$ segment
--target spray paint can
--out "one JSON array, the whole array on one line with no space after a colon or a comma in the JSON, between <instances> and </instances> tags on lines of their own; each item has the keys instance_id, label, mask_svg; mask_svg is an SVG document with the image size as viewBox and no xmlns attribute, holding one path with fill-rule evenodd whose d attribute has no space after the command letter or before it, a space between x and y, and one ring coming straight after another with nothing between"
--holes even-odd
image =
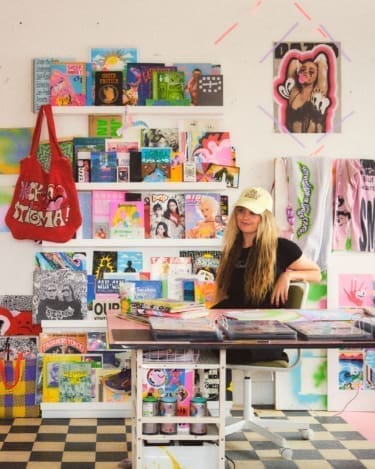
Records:
<instances>
[{"instance_id":1,"label":"spray paint can","mask_svg":"<svg viewBox=\"0 0 375 469\"><path fill-rule=\"evenodd\" d=\"M206 398L200 395L196 395L191 399L190 406L190 415L198 418L203 417L207 415L207 402ZM190 433L196 435L203 435L207 433L207 423L192 423L190 427Z\"/></svg>"},{"instance_id":2,"label":"spray paint can","mask_svg":"<svg viewBox=\"0 0 375 469\"><path fill-rule=\"evenodd\" d=\"M152 393L150 393L143 398L142 411L143 416L147 417L151 417L159 415L159 403L157 398L152 395ZM144 423L142 428L143 434L148 434L150 435L159 433L159 427L158 423Z\"/></svg>"},{"instance_id":3,"label":"spray paint can","mask_svg":"<svg viewBox=\"0 0 375 469\"><path fill-rule=\"evenodd\" d=\"M167 394L161 398L160 403L160 415L167 417L176 416L177 401L176 397L175 397L170 394ZM161 433L166 434L177 434L177 423L162 423L160 427Z\"/></svg>"}]
</instances>

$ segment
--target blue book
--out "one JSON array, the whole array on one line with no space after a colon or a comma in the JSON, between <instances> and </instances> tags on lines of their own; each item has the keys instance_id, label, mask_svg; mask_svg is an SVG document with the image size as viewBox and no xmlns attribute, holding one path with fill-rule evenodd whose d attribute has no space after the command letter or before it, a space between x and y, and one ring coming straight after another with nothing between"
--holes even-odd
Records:
<instances>
[{"instance_id":1,"label":"blue book","mask_svg":"<svg viewBox=\"0 0 375 469\"><path fill-rule=\"evenodd\" d=\"M117 152L106 152L101 151L95 152L95 151L90 153L90 168L91 182L117 182Z\"/></svg>"},{"instance_id":2,"label":"blue book","mask_svg":"<svg viewBox=\"0 0 375 469\"><path fill-rule=\"evenodd\" d=\"M141 147L141 162L143 181L146 182L166 181L170 178L171 156L171 147L163 147Z\"/></svg>"},{"instance_id":3,"label":"blue book","mask_svg":"<svg viewBox=\"0 0 375 469\"><path fill-rule=\"evenodd\" d=\"M135 283L134 300L147 299L154 299L163 297L163 286L161 280L124 280L128 283ZM124 282L122 279L120 282Z\"/></svg>"},{"instance_id":4,"label":"blue book","mask_svg":"<svg viewBox=\"0 0 375 469\"><path fill-rule=\"evenodd\" d=\"M92 223L92 193L88 191L78 191L78 197L82 219L82 224L76 233L76 239L90 239L93 237L92 228L93 224Z\"/></svg>"}]
</instances>

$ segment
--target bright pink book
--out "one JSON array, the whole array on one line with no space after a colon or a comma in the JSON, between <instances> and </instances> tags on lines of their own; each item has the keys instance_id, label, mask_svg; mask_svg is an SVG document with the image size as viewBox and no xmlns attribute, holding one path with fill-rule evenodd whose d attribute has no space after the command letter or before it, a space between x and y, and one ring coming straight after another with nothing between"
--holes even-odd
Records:
<instances>
[{"instance_id":1,"label":"bright pink book","mask_svg":"<svg viewBox=\"0 0 375 469\"><path fill-rule=\"evenodd\" d=\"M110 202L110 238L142 239L145 237L144 222L144 209L143 202L139 201L127 201L125 202Z\"/></svg>"}]
</instances>

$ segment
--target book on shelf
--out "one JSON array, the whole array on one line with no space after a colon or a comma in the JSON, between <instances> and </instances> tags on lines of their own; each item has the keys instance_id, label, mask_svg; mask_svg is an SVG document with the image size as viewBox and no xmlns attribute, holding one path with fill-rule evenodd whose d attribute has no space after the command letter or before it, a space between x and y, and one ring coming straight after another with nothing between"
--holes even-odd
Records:
<instances>
[{"instance_id":1,"label":"book on shelf","mask_svg":"<svg viewBox=\"0 0 375 469\"><path fill-rule=\"evenodd\" d=\"M180 250L179 255L184 257L188 257L191 259L192 267L192 272L196 278L205 281L214 281L216 277L216 273L220 262L221 256L221 251L217 250L199 250L194 249L190 250Z\"/></svg>"},{"instance_id":2,"label":"book on shelf","mask_svg":"<svg viewBox=\"0 0 375 469\"><path fill-rule=\"evenodd\" d=\"M226 186L233 188L238 188L239 184L239 180L240 168L237 166L229 166L212 163L197 162L195 166L196 168L196 182L225 182Z\"/></svg>"},{"instance_id":3,"label":"book on shelf","mask_svg":"<svg viewBox=\"0 0 375 469\"><path fill-rule=\"evenodd\" d=\"M115 239L144 239L144 211L143 202L139 201L125 201L120 203L116 202L110 202L110 238Z\"/></svg>"},{"instance_id":4,"label":"book on shelf","mask_svg":"<svg viewBox=\"0 0 375 469\"><path fill-rule=\"evenodd\" d=\"M166 182L170 178L171 158L171 147L141 147L141 160L142 178L144 182Z\"/></svg>"},{"instance_id":5,"label":"book on shelf","mask_svg":"<svg viewBox=\"0 0 375 469\"><path fill-rule=\"evenodd\" d=\"M113 152L122 153L128 153L131 151L138 151L139 145L138 141L129 141L123 138L106 138L105 141L105 151L110 152L115 151Z\"/></svg>"},{"instance_id":6,"label":"book on shelf","mask_svg":"<svg viewBox=\"0 0 375 469\"><path fill-rule=\"evenodd\" d=\"M106 115L88 114L88 137L100 137L105 138L118 137L118 131L122 126L122 114L110 114ZM108 150L106 147L106 151L112 151Z\"/></svg>"},{"instance_id":7,"label":"book on shelf","mask_svg":"<svg viewBox=\"0 0 375 469\"><path fill-rule=\"evenodd\" d=\"M103 183L110 182L117 182L117 159L118 155L116 152L96 151L91 151L90 154L90 181Z\"/></svg>"},{"instance_id":8,"label":"book on shelf","mask_svg":"<svg viewBox=\"0 0 375 469\"><path fill-rule=\"evenodd\" d=\"M141 153L142 152L133 150L129 152L129 178L130 182L140 182L143 180L142 171L142 162Z\"/></svg>"},{"instance_id":9,"label":"book on shelf","mask_svg":"<svg viewBox=\"0 0 375 469\"><path fill-rule=\"evenodd\" d=\"M75 333L71 332L67 333L58 333L42 332L39 336L39 349L40 353L72 354L86 353L88 349L87 333Z\"/></svg>"},{"instance_id":10,"label":"book on shelf","mask_svg":"<svg viewBox=\"0 0 375 469\"><path fill-rule=\"evenodd\" d=\"M81 271L87 271L87 252L80 252L72 251L74 252L65 251L61 252L55 251L36 251L34 259L34 266L35 270L40 270L51 271L59 269L67 269Z\"/></svg>"},{"instance_id":11,"label":"book on shelf","mask_svg":"<svg viewBox=\"0 0 375 469\"><path fill-rule=\"evenodd\" d=\"M202 106L223 106L223 75L202 75L198 77L197 90L197 105Z\"/></svg>"},{"instance_id":12,"label":"book on shelf","mask_svg":"<svg viewBox=\"0 0 375 469\"><path fill-rule=\"evenodd\" d=\"M148 323L148 317L163 317L172 319L193 319L198 318L205 317L209 316L210 312L205 308L201 304L201 308L194 309L173 313L164 312L157 309L151 308L138 308L136 312L133 312L131 317L136 320L144 318L144 323Z\"/></svg>"},{"instance_id":13,"label":"book on shelf","mask_svg":"<svg viewBox=\"0 0 375 469\"><path fill-rule=\"evenodd\" d=\"M168 298L145 298L140 301L133 300L131 306L131 311L136 312L141 309L144 310L153 310L162 313L167 313L171 315L181 313L188 311L200 311L203 309L202 305L195 302L188 301L184 301L176 300Z\"/></svg>"},{"instance_id":14,"label":"book on shelf","mask_svg":"<svg viewBox=\"0 0 375 469\"><path fill-rule=\"evenodd\" d=\"M213 131L191 130L187 137L187 159L190 161L194 161L197 163L213 163L226 166L235 166L235 152L231 143L230 131Z\"/></svg>"},{"instance_id":15,"label":"book on shelf","mask_svg":"<svg viewBox=\"0 0 375 469\"><path fill-rule=\"evenodd\" d=\"M125 100L125 104L132 105L140 105L144 106L146 103L146 99L151 97L152 90L151 86L152 82L152 70L158 67L163 67L164 63L153 63L140 62L136 63L128 63L126 67L126 79Z\"/></svg>"},{"instance_id":16,"label":"book on shelf","mask_svg":"<svg viewBox=\"0 0 375 469\"><path fill-rule=\"evenodd\" d=\"M186 98L180 99L157 99L147 98L146 101L146 106L190 106L190 100Z\"/></svg>"},{"instance_id":17,"label":"book on shelf","mask_svg":"<svg viewBox=\"0 0 375 469\"><path fill-rule=\"evenodd\" d=\"M7 360L16 360L19 353L23 353L24 358L36 359L39 351L39 340L40 340L38 335L15 335L13 336L0 336L0 358Z\"/></svg>"},{"instance_id":18,"label":"book on shelf","mask_svg":"<svg viewBox=\"0 0 375 469\"><path fill-rule=\"evenodd\" d=\"M93 400L92 391L92 370L90 362L83 362L79 363L75 362L66 363L62 362L59 367L58 375L59 389L59 402L90 402Z\"/></svg>"},{"instance_id":19,"label":"book on shelf","mask_svg":"<svg viewBox=\"0 0 375 469\"><path fill-rule=\"evenodd\" d=\"M132 62L136 62L137 58L138 52L136 48L131 48L127 47L123 48L119 47L95 47L91 49L90 54L91 62L95 71L99 70L103 70L108 71L115 70L122 71L126 69L127 63Z\"/></svg>"},{"instance_id":20,"label":"book on shelf","mask_svg":"<svg viewBox=\"0 0 375 469\"><path fill-rule=\"evenodd\" d=\"M92 213L93 233L93 237L97 239L108 239L110 232L110 206L111 202L121 203L125 201L125 191L119 190L111 191L113 190L94 190L92 193Z\"/></svg>"},{"instance_id":21,"label":"book on shelf","mask_svg":"<svg viewBox=\"0 0 375 469\"><path fill-rule=\"evenodd\" d=\"M215 341L222 340L223 337L221 332L212 318L205 317L190 319L174 319L162 317L150 317L149 320L151 333L155 340L195 341Z\"/></svg>"},{"instance_id":22,"label":"book on shelf","mask_svg":"<svg viewBox=\"0 0 375 469\"><path fill-rule=\"evenodd\" d=\"M153 299L162 297L163 289L162 280L119 280L120 298L125 290L127 294L131 291L132 300L142 300L145 298L149 298Z\"/></svg>"},{"instance_id":23,"label":"book on shelf","mask_svg":"<svg viewBox=\"0 0 375 469\"><path fill-rule=\"evenodd\" d=\"M207 238L220 238L223 236L224 226L221 214L221 199L220 194L211 192L202 193L194 192L196 193L189 192L185 194L185 224L186 238L194 239Z\"/></svg>"},{"instance_id":24,"label":"book on shelf","mask_svg":"<svg viewBox=\"0 0 375 469\"><path fill-rule=\"evenodd\" d=\"M151 238L167 238L180 239L185 237L185 204L184 195L180 192L151 192L148 194L149 204L149 218L150 226L149 232ZM161 228L165 228L162 232Z\"/></svg>"},{"instance_id":25,"label":"book on shelf","mask_svg":"<svg viewBox=\"0 0 375 469\"><path fill-rule=\"evenodd\" d=\"M88 191L78 191L78 197L80 209L82 216L82 224L77 230L75 235L76 239L89 239L93 238L93 233L92 229L93 225L92 220L92 192Z\"/></svg>"},{"instance_id":26,"label":"book on shelf","mask_svg":"<svg viewBox=\"0 0 375 469\"><path fill-rule=\"evenodd\" d=\"M96 279L103 279L106 273L110 272L113 273L117 272L117 267L118 255L117 251L113 251L107 250L102 251L94 250L92 256L92 273Z\"/></svg>"},{"instance_id":27,"label":"book on shelf","mask_svg":"<svg viewBox=\"0 0 375 469\"><path fill-rule=\"evenodd\" d=\"M86 105L87 81L87 77L86 62L52 62L50 69L50 78L49 82L50 88L50 104L53 106L82 106Z\"/></svg>"},{"instance_id":28,"label":"book on shelf","mask_svg":"<svg viewBox=\"0 0 375 469\"><path fill-rule=\"evenodd\" d=\"M165 279L171 276L178 277L184 277L192 275L192 266L190 257L170 256L150 256L150 270L152 279Z\"/></svg>"},{"instance_id":29,"label":"book on shelf","mask_svg":"<svg viewBox=\"0 0 375 469\"><path fill-rule=\"evenodd\" d=\"M74 137L73 140L74 166L75 181L80 182L91 182L91 152L94 151L99 151L97 152L105 151L105 139L102 137Z\"/></svg>"},{"instance_id":30,"label":"book on shelf","mask_svg":"<svg viewBox=\"0 0 375 469\"><path fill-rule=\"evenodd\" d=\"M339 320L330 321L324 320L317 320L315 321L298 321L286 323L292 328L297 331L298 335L307 340L322 339L329 341L338 339L350 341L350 340L369 339L373 337L371 333L364 330L359 327L355 326L355 323L351 321Z\"/></svg>"},{"instance_id":31,"label":"book on shelf","mask_svg":"<svg viewBox=\"0 0 375 469\"><path fill-rule=\"evenodd\" d=\"M104 368L96 370L98 390L98 402L128 402L131 398L131 391L130 370L119 368Z\"/></svg>"},{"instance_id":32,"label":"book on shelf","mask_svg":"<svg viewBox=\"0 0 375 469\"><path fill-rule=\"evenodd\" d=\"M117 270L120 274L122 272L126 273L141 272L143 271L143 251L118 251L118 259Z\"/></svg>"},{"instance_id":33,"label":"book on shelf","mask_svg":"<svg viewBox=\"0 0 375 469\"><path fill-rule=\"evenodd\" d=\"M218 325L224 333L230 340L243 339L260 339L264 340L279 339L297 339L297 332L281 322L276 320L249 320L251 321L231 319L226 317L223 317L218 320Z\"/></svg>"},{"instance_id":34,"label":"book on shelf","mask_svg":"<svg viewBox=\"0 0 375 469\"><path fill-rule=\"evenodd\" d=\"M110 295L105 298L103 294L102 297L93 300L92 304L92 308L88 315L88 319L99 321L107 319L107 313L110 312L118 313L120 310L120 300L118 295ZM90 352L90 348L88 344L88 349ZM88 343L89 341L89 334L88 336Z\"/></svg>"},{"instance_id":35,"label":"book on shelf","mask_svg":"<svg viewBox=\"0 0 375 469\"><path fill-rule=\"evenodd\" d=\"M51 271L34 270L33 275L33 296L32 300L33 308L33 323L39 323L43 320L58 320L85 319L87 314L87 275L86 271L76 271L69 269L59 269Z\"/></svg>"},{"instance_id":36,"label":"book on shelf","mask_svg":"<svg viewBox=\"0 0 375 469\"><path fill-rule=\"evenodd\" d=\"M40 57L32 59L32 87L33 91L32 95L33 99L32 104L32 109L34 113L38 112L41 106L45 105L50 103L50 85L51 65L52 63L65 62L72 59L66 58Z\"/></svg>"},{"instance_id":37,"label":"book on shelf","mask_svg":"<svg viewBox=\"0 0 375 469\"><path fill-rule=\"evenodd\" d=\"M103 70L95 72L95 105L100 106L121 106L123 103L123 71L116 70L106 71Z\"/></svg>"},{"instance_id":38,"label":"book on shelf","mask_svg":"<svg viewBox=\"0 0 375 469\"><path fill-rule=\"evenodd\" d=\"M220 74L221 70L221 66L217 64L205 63L187 62L185 63L173 63L177 68L177 70L184 73L184 86L185 98L189 100L192 105L197 105L198 79L203 75L212 75L216 76Z\"/></svg>"},{"instance_id":39,"label":"book on shelf","mask_svg":"<svg viewBox=\"0 0 375 469\"><path fill-rule=\"evenodd\" d=\"M185 96L184 87L185 79L184 72L178 71L169 70L159 71L154 70L152 73L152 99L157 100L161 99L170 100L184 100Z\"/></svg>"},{"instance_id":40,"label":"book on shelf","mask_svg":"<svg viewBox=\"0 0 375 469\"><path fill-rule=\"evenodd\" d=\"M107 332L103 331L88 331L87 334L87 350L91 352L99 351L102 350L106 350L108 349Z\"/></svg>"}]
</instances>

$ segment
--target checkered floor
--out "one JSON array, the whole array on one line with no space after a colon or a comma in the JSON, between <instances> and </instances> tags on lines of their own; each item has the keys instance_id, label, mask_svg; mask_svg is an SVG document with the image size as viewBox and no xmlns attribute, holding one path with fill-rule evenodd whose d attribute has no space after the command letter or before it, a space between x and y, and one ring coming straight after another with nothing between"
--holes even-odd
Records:
<instances>
[{"instance_id":1,"label":"checkered floor","mask_svg":"<svg viewBox=\"0 0 375 469\"><path fill-rule=\"evenodd\" d=\"M122 419L30 419L0 420L0 469L46 468L51 469L117 469L121 460L131 456L131 421ZM296 411L282 412L264 410L258 411L259 417L280 417L296 420L308 421L314 432L314 440L301 440L299 433L283 432L283 436L288 440L293 451L293 461L287 461L282 458L277 447L266 439L252 432L236 433L227 437L226 450L229 468L242 469L273 468L282 469L286 468L317 469L333 468L356 469L362 468L375 469L375 443L369 442L341 418L332 413L322 412L302 412Z\"/></svg>"}]
</instances>

